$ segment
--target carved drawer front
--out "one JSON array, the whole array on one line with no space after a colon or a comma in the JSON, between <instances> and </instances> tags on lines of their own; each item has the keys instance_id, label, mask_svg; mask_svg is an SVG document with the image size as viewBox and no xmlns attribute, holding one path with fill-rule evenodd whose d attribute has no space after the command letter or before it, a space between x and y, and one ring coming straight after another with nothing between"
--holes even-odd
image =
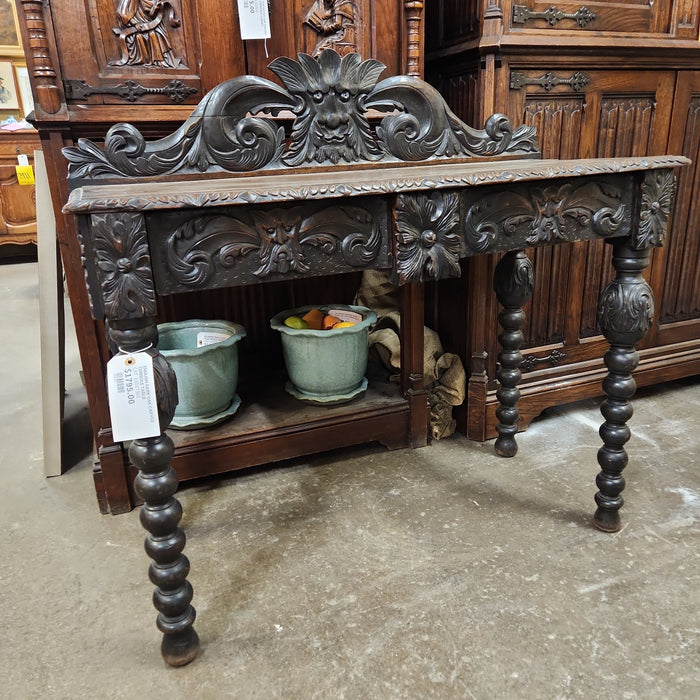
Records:
<instances>
[{"instance_id":1,"label":"carved drawer front","mask_svg":"<svg viewBox=\"0 0 700 700\"><path fill-rule=\"evenodd\" d=\"M60 66L52 66L60 76L67 103L168 105L199 102L207 89L229 76L245 72L243 51L234 2L218 3L211 0L185 0L157 2L150 0L67 0L45 6L41 20L53 24ZM23 4L26 17L33 4L25 0ZM34 12L34 23L40 21Z\"/></svg>"},{"instance_id":2,"label":"carved drawer front","mask_svg":"<svg viewBox=\"0 0 700 700\"><path fill-rule=\"evenodd\" d=\"M228 207L204 214L200 209L157 216L151 224L147 213L146 222L156 287L158 293L167 294L201 289L360 271L366 268L388 268L391 264L387 235L389 216L389 205L381 200L357 198L350 201L331 204L311 203L250 208Z\"/></svg>"},{"instance_id":3,"label":"carved drawer front","mask_svg":"<svg viewBox=\"0 0 700 700\"><path fill-rule=\"evenodd\" d=\"M647 0L617 0L613 2L557 2L533 0L513 1L509 24L511 30L534 32L611 32L664 33L669 31L671 2L656 2L652 3Z\"/></svg>"}]
</instances>

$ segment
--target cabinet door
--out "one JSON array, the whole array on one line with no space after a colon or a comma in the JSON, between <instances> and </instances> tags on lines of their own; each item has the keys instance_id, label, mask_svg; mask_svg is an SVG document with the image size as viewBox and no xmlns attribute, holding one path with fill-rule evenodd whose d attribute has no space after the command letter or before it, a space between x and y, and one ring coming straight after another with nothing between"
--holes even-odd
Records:
<instances>
[{"instance_id":1,"label":"cabinet door","mask_svg":"<svg viewBox=\"0 0 700 700\"><path fill-rule=\"evenodd\" d=\"M543 158L572 158L637 156L665 153L675 78L674 72L635 72L594 70L574 71L559 70L545 75L539 70L511 71L507 110L513 121L537 126ZM536 283L526 329L526 345L531 348L563 344L564 364L598 357L600 349L589 341L599 335L596 318L597 300L600 292L611 276L611 249L602 240L570 246L541 248L530 252L535 265Z\"/></svg>"},{"instance_id":2,"label":"cabinet door","mask_svg":"<svg viewBox=\"0 0 700 700\"><path fill-rule=\"evenodd\" d=\"M698 196L700 189L700 71L679 72L667 153L683 155L691 159L692 163L679 171L677 195L671 227L665 247L657 252L663 256L663 263L657 270L652 283L656 298L656 311L658 322L656 339L659 345L700 339L700 202Z\"/></svg>"},{"instance_id":3,"label":"cabinet door","mask_svg":"<svg viewBox=\"0 0 700 700\"><path fill-rule=\"evenodd\" d=\"M510 30L560 32L564 31L583 32L607 32L664 33L669 31L672 0L653 2L646 0L621 0L598 2L558 2L554 3L549 0L515 0L512 5L508 23Z\"/></svg>"},{"instance_id":4,"label":"cabinet door","mask_svg":"<svg viewBox=\"0 0 700 700\"><path fill-rule=\"evenodd\" d=\"M211 0L67 0L50 5L51 20L67 104L143 104L147 105L196 104L207 90L228 77L245 73L245 64L236 11L236 3Z\"/></svg>"}]
</instances>

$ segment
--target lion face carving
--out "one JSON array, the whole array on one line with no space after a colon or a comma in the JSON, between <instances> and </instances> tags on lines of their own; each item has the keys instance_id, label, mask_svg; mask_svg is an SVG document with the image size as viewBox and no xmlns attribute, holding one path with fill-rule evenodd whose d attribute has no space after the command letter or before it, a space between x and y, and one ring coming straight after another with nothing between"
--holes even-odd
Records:
<instances>
[{"instance_id":1,"label":"lion face carving","mask_svg":"<svg viewBox=\"0 0 700 700\"><path fill-rule=\"evenodd\" d=\"M314 162L352 162L377 159L382 155L375 143L365 113L364 103L384 68L383 64L373 59L362 61L357 54L347 54L341 58L335 51L327 50L320 55L318 61L303 53L298 55L298 63L282 56L271 62L270 69L278 75L287 89L298 100L294 112L296 117L292 131L290 148L283 158L291 166Z\"/></svg>"}]
</instances>

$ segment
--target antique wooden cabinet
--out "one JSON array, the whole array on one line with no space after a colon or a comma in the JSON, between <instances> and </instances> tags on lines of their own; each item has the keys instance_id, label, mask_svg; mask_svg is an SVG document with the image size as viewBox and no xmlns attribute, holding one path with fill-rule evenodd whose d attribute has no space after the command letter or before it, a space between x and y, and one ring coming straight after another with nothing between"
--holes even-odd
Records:
<instances>
[{"instance_id":1,"label":"antique wooden cabinet","mask_svg":"<svg viewBox=\"0 0 700 700\"><path fill-rule=\"evenodd\" d=\"M439 89L460 118L479 125L490 113L503 112L515 123L529 123L538 127L543 157L576 158L680 153L692 159L694 165L679 174L678 198L668 248L654 253L648 277L657 299L655 323L642 347L638 384L651 384L700 372L700 210L697 199L700 170L700 44L698 38L700 3L696 0L627 1L553 4L536 0L435 0L426 6L426 78ZM534 251L537 304L527 308L525 372L520 407L524 425L546 407L601 394L601 337L589 301L598 295L607 263L604 247L594 242L558 249ZM481 258L470 261L456 289L466 301L459 314L441 320L444 341L465 360L469 378L468 401L459 424L471 438L484 439L495 435L496 308L485 290L496 260Z\"/></svg>"},{"instance_id":2,"label":"antique wooden cabinet","mask_svg":"<svg viewBox=\"0 0 700 700\"><path fill-rule=\"evenodd\" d=\"M23 154L27 156L29 163L33 165L34 152L40 145L38 133L30 128L14 132L0 132L0 244L37 244L36 200L34 184L19 184L15 168L18 163L18 155Z\"/></svg>"},{"instance_id":3,"label":"antique wooden cabinet","mask_svg":"<svg viewBox=\"0 0 700 700\"><path fill-rule=\"evenodd\" d=\"M314 55L329 47L341 54L353 52L380 60L386 67L385 75L423 73L423 0L288 0L272 5L270 38L242 41L236 1L197 0L156 3L145 0L63 0L59 2L16 0L35 104L35 117L48 169L62 255L83 366L96 445L95 484L101 510L117 514L131 508L136 501L132 488L134 470L122 445L113 443L104 384L104 369L110 354L101 322L92 320L81 262L81 251L73 217L64 217L60 210L68 198L67 163L60 151L86 137L99 143L110 126L117 122L134 123L146 138L171 134L209 90L229 78L248 73L278 80L265 66L277 56L295 56L299 50ZM162 321L190 318L223 318L243 323L248 333L242 363L254 368L278 350L269 328L269 318L282 308L309 303L351 302L359 282L358 272L327 279L269 283L255 288L172 295L158 303ZM180 436L179 469L186 479L200 475L202 436ZM248 445L244 466L274 459L259 445ZM330 429L327 448L334 445ZM245 446L245 435L234 438Z\"/></svg>"}]
</instances>

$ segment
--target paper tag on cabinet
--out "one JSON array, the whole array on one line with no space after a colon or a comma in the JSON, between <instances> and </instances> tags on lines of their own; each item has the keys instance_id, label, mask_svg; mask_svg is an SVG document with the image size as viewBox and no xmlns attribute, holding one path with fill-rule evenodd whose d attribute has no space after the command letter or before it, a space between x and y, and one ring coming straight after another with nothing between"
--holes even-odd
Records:
<instances>
[{"instance_id":1,"label":"paper tag on cabinet","mask_svg":"<svg viewBox=\"0 0 700 700\"><path fill-rule=\"evenodd\" d=\"M237 0L239 20L241 36L242 40L255 39L264 39L271 38L269 9L268 0Z\"/></svg>"},{"instance_id":2,"label":"paper tag on cabinet","mask_svg":"<svg viewBox=\"0 0 700 700\"><path fill-rule=\"evenodd\" d=\"M135 439L159 436L161 432L158 417L152 356L143 351L131 354L120 354L113 357L107 364L107 382L109 406L112 426L113 440L117 442Z\"/></svg>"}]
</instances>

